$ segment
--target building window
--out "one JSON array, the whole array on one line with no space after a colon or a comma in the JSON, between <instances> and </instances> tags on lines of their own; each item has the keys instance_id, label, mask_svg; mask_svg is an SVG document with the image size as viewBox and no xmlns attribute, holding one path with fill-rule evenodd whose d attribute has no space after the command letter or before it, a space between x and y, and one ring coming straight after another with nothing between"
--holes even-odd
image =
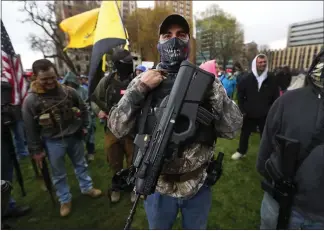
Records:
<instances>
[{"instance_id":1,"label":"building window","mask_svg":"<svg viewBox=\"0 0 324 231\"><path fill-rule=\"evenodd\" d=\"M71 11L72 10L72 6L70 5L68 5L68 9Z\"/></svg>"},{"instance_id":2,"label":"building window","mask_svg":"<svg viewBox=\"0 0 324 231\"><path fill-rule=\"evenodd\" d=\"M89 61L89 56L87 54L85 57L86 62L87 61Z\"/></svg>"},{"instance_id":3,"label":"building window","mask_svg":"<svg viewBox=\"0 0 324 231\"><path fill-rule=\"evenodd\" d=\"M80 73L81 69L80 65L76 65L76 68L79 73Z\"/></svg>"},{"instance_id":4,"label":"building window","mask_svg":"<svg viewBox=\"0 0 324 231\"><path fill-rule=\"evenodd\" d=\"M79 56L77 54L75 57L76 61L79 61Z\"/></svg>"}]
</instances>

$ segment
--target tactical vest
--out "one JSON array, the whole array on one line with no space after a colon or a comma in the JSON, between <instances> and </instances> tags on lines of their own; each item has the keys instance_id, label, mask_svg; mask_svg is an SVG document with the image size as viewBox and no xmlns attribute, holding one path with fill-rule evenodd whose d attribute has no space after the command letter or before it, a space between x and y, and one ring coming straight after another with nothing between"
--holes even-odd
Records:
<instances>
[{"instance_id":1,"label":"tactical vest","mask_svg":"<svg viewBox=\"0 0 324 231\"><path fill-rule=\"evenodd\" d=\"M75 121L73 120L81 120L80 115L80 111L74 104L72 96L71 91L68 87L61 85L64 92L63 94L58 93L58 94L53 96L49 95L38 94L39 106L38 110L39 112L38 122L42 129L54 131L56 133L61 132L61 129L67 127Z\"/></svg>"},{"instance_id":2,"label":"tactical vest","mask_svg":"<svg viewBox=\"0 0 324 231\"><path fill-rule=\"evenodd\" d=\"M113 105L117 104L124 94L130 82L130 80L120 81L121 80L116 80L114 77L116 73L112 73L112 76L109 76L108 82L106 84L106 94L105 101L109 110Z\"/></svg>"},{"instance_id":3,"label":"tactical vest","mask_svg":"<svg viewBox=\"0 0 324 231\"><path fill-rule=\"evenodd\" d=\"M143 134L152 134L155 125L157 121L157 119L159 108L165 106L161 104L162 100L169 95L172 89L176 76L176 74L169 74L167 79L162 82L152 93L152 98L151 107L148 114L145 125ZM196 122L197 126L196 132L194 136L188 139L178 147L178 154L180 157L182 156L183 148L189 144L194 143L200 143L209 146L213 146L216 141L217 137L214 127L214 123L208 126ZM179 132L187 130L189 123L182 118L177 120L175 124L174 131L178 133ZM210 104L205 102L199 106L201 106L206 109L210 112L212 112L212 108ZM142 111L137 121L137 132L140 125L140 119L143 113Z\"/></svg>"}]
</instances>

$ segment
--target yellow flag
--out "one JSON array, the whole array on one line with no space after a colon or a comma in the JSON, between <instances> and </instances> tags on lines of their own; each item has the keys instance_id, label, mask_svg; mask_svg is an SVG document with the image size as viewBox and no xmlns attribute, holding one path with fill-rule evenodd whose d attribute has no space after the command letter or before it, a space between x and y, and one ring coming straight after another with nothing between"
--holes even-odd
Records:
<instances>
[{"instance_id":1,"label":"yellow flag","mask_svg":"<svg viewBox=\"0 0 324 231\"><path fill-rule=\"evenodd\" d=\"M121 5L122 1L120 0L116 0L117 5L120 11L121 8Z\"/></svg>"},{"instance_id":2,"label":"yellow flag","mask_svg":"<svg viewBox=\"0 0 324 231\"><path fill-rule=\"evenodd\" d=\"M127 39L126 41L126 45L125 43L124 49L129 51L129 43Z\"/></svg>"},{"instance_id":3,"label":"yellow flag","mask_svg":"<svg viewBox=\"0 0 324 231\"><path fill-rule=\"evenodd\" d=\"M100 40L108 38L109 39L121 39L125 40L126 38L125 30L119 13L117 5L115 1L102 1L100 10L98 18L97 26L94 39L94 43L96 43Z\"/></svg>"},{"instance_id":4,"label":"yellow flag","mask_svg":"<svg viewBox=\"0 0 324 231\"><path fill-rule=\"evenodd\" d=\"M106 70L106 54L104 54L102 60L102 71L105 72Z\"/></svg>"},{"instance_id":5,"label":"yellow flag","mask_svg":"<svg viewBox=\"0 0 324 231\"><path fill-rule=\"evenodd\" d=\"M69 38L69 42L65 49L70 48L82 48L93 45L95 33L96 25L100 8L97 8L74 16L66 19L64 20L60 23L60 27L64 32L68 34Z\"/></svg>"},{"instance_id":6,"label":"yellow flag","mask_svg":"<svg viewBox=\"0 0 324 231\"><path fill-rule=\"evenodd\" d=\"M121 46L125 46L127 42L126 41L128 37L121 18L119 11L118 6L116 1L102 1L100 9L96 26L94 39L93 44L91 59L89 74L89 95L91 95L99 82L102 76L101 72L103 67L99 65L102 60L103 55L109 53L114 48Z\"/></svg>"}]
</instances>

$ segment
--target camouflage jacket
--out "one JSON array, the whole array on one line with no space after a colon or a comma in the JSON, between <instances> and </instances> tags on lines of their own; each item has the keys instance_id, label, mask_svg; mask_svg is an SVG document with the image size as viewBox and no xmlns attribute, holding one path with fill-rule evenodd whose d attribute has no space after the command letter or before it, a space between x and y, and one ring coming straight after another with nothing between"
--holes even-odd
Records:
<instances>
[{"instance_id":1,"label":"camouflage jacket","mask_svg":"<svg viewBox=\"0 0 324 231\"><path fill-rule=\"evenodd\" d=\"M120 138L128 134L135 125L136 115L140 112L141 108L149 89L144 83L140 81L141 74L132 80L127 89L126 92L117 105L113 106L109 114L108 127L116 137ZM234 138L235 132L241 128L243 120L242 115L238 107L233 101L228 98L224 88L219 80L216 77L209 97L212 107L213 113L220 115L220 120L215 123L215 129L220 137L230 139ZM162 173L175 174L181 174L192 171L200 167L210 159L214 153L215 147L210 147L202 145L198 143L194 143L186 147L181 158L165 163ZM156 190L160 193L179 198L187 198L196 194L202 185L203 185L207 175L206 171L204 171L194 179L185 182L175 183L164 181L162 176L159 178Z\"/></svg>"}]
</instances>

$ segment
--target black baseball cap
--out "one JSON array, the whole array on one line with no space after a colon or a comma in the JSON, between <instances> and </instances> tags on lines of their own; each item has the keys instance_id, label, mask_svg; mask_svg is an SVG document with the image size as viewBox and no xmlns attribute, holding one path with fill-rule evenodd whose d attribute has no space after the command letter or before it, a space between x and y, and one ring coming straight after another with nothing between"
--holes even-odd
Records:
<instances>
[{"instance_id":1,"label":"black baseball cap","mask_svg":"<svg viewBox=\"0 0 324 231\"><path fill-rule=\"evenodd\" d=\"M116 48L113 53L111 58L113 62L119 61L123 62L128 63L132 62L133 60L137 60L137 57L134 56L127 50L119 48Z\"/></svg>"},{"instance_id":2,"label":"black baseball cap","mask_svg":"<svg viewBox=\"0 0 324 231\"><path fill-rule=\"evenodd\" d=\"M160 36L163 32L164 34L170 26L170 25L175 24L179 25L180 26L184 29L184 31L190 35L190 27L186 19L180 15L176 14L172 14L165 18L163 22L161 24L159 28L159 34Z\"/></svg>"}]
</instances>

